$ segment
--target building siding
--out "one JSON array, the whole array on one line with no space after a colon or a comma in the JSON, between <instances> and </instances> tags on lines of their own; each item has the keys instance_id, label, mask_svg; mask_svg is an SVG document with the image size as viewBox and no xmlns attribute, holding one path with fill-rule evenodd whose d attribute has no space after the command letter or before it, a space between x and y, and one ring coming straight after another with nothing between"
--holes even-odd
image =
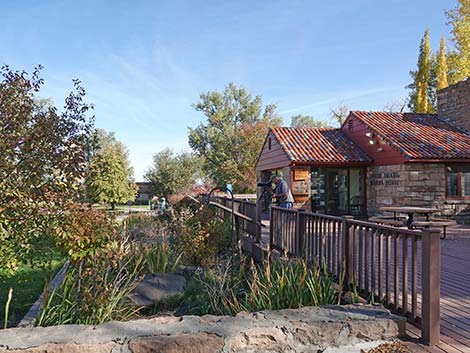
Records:
<instances>
[{"instance_id":1,"label":"building siding","mask_svg":"<svg viewBox=\"0 0 470 353\"><path fill-rule=\"evenodd\" d=\"M399 165L388 165L367 167L367 206L369 215L382 214L379 207L395 205L438 208L439 212L435 215L452 218L456 219L459 223L468 223L470 220L470 200L455 200L447 198L445 193L446 177L446 165L441 163L437 164L425 163L407 163Z\"/></svg>"},{"instance_id":2,"label":"building siding","mask_svg":"<svg viewBox=\"0 0 470 353\"><path fill-rule=\"evenodd\" d=\"M269 170L282 169L283 167L290 166L291 162L274 135L270 132L267 136L261 152L256 165L256 171L265 171ZM271 138L271 149L269 149L269 141Z\"/></svg>"},{"instance_id":3,"label":"building siding","mask_svg":"<svg viewBox=\"0 0 470 353\"><path fill-rule=\"evenodd\" d=\"M438 106L438 113L439 117L453 123L460 128L470 131L470 79L467 79L437 92Z\"/></svg>"}]
</instances>

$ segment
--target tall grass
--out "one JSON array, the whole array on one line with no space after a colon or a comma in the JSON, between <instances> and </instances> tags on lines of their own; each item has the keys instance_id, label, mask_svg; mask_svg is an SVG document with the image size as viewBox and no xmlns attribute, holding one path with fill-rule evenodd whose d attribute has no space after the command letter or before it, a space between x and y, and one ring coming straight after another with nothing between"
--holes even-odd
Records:
<instances>
[{"instance_id":1,"label":"tall grass","mask_svg":"<svg viewBox=\"0 0 470 353\"><path fill-rule=\"evenodd\" d=\"M241 266L236 270L237 275L232 282L230 273L234 264L230 262L209 273L195 285L184 300L185 304L190 306L190 312L200 314L233 315L242 311L276 310L288 308L299 308L305 306L314 306L330 304L339 304L340 296L334 287L333 282L329 275L317 266L310 265L302 260L288 262L284 261L266 262L260 265L255 265L251 259L248 266Z\"/></svg>"},{"instance_id":2,"label":"tall grass","mask_svg":"<svg viewBox=\"0 0 470 353\"><path fill-rule=\"evenodd\" d=\"M117 259L112 257L100 256L93 259L89 259L80 265L76 264L69 269L61 285L52 291L48 287L43 292L43 309L37 319L37 325L44 326L71 324L98 324L112 320L126 321L136 316L140 309L132 305L129 298L131 293L145 273L168 272L175 271L179 264L180 256L173 257L167 244L161 244L157 243L152 246L123 242L117 252L122 257Z\"/></svg>"},{"instance_id":3,"label":"tall grass","mask_svg":"<svg viewBox=\"0 0 470 353\"><path fill-rule=\"evenodd\" d=\"M5 305L4 316L4 329L6 329L8 325L9 310L11 301L13 296L13 289L11 288L9 288L7 300Z\"/></svg>"},{"instance_id":4,"label":"tall grass","mask_svg":"<svg viewBox=\"0 0 470 353\"><path fill-rule=\"evenodd\" d=\"M139 265L131 270L131 259L121 263L115 268L106 268L101 283L95 283L96 278L83 278L78 282L79 275L77 267L71 267L67 273L61 285L53 290L45 289L43 299L43 309L37 319L37 326L45 326L69 324L98 324L112 320L127 320L136 314L137 309L128 304L128 296L135 287L140 271Z\"/></svg>"}]
</instances>

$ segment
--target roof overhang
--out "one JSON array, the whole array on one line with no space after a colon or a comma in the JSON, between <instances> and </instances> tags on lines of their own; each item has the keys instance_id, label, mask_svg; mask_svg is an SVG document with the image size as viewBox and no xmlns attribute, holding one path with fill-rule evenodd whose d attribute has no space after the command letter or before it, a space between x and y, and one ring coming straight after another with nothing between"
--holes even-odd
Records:
<instances>
[{"instance_id":1,"label":"roof overhang","mask_svg":"<svg viewBox=\"0 0 470 353\"><path fill-rule=\"evenodd\" d=\"M298 166L309 166L320 167L324 166L335 167L346 167L365 166L369 166L373 165L373 162L336 162L338 161L332 162L323 162L314 161L310 162L292 162L291 164L293 167Z\"/></svg>"}]
</instances>

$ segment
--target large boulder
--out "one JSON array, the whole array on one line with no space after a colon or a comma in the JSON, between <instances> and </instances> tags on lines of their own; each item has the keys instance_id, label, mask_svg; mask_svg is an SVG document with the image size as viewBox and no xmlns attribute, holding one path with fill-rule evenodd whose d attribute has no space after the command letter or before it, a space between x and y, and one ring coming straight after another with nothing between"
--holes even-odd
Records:
<instances>
[{"instance_id":1,"label":"large boulder","mask_svg":"<svg viewBox=\"0 0 470 353\"><path fill-rule=\"evenodd\" d=\"M131 295L131 300L136 307L144 307L152 305L164 299L183 293L186 287L186 280L183 276L174 274L164 273L156 273L154 274L149 274L145 275L142 281L136 286Z\"/></svg>"}]
</instances>

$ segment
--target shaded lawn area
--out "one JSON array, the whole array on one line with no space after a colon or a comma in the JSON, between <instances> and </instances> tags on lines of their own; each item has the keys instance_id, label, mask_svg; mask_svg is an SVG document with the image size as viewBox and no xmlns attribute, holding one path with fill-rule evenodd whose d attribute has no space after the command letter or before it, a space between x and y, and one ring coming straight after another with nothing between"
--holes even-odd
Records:
<instances>
[{"instance_id":1,"label":"shaded lawn area","mask_svg":"<svg viewBox=\"0 0 470 353\"><path fill-rule=\"evenodd\" d=\"M96 205L98 206L93 206L98 209L103 210L110 212L122 212L129 211L129 209L132 210L130 211L149 210L149 206L147 205L130 205L132 206L126 205L117 205L115 206L115 210L111 210L111 208L107 205Z\"/></svg>"},{"instance_id":2,"label":"shaded lawn area","mask_svg":"<svg viewBox=\"0 0 470 353\"><path fill-rule=\"evenodd\" d=\"M51 267L45 269L36 267L32 268L30 265L26 265L21 268L12 276L8 276L0 268L0 330L4 327L5 304L7 300L9 288L13 288L13 296L10 304L8 324L9 327L16 326L34 303L42 292L47 281L50 281L64 263L63 259L58 253L53 259Z\"/></svg>"}]
</instances>

